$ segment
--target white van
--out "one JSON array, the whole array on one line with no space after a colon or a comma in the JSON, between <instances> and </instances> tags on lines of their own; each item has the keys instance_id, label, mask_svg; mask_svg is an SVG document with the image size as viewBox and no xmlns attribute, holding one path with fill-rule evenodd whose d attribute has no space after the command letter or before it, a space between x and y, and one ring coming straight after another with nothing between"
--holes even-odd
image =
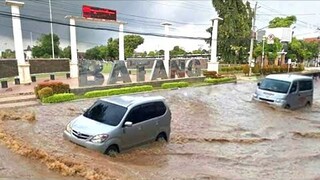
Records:
<instances>
[{"instance_id":1,"label":"white van","mask_svg":"<svg viewBox=\"0 0 320 180\"><path fill-rule=\"evenodd\" d=\"M311 77L299 75L289 74L275 74L273 75L269 75L264 79L258 83L258 87L253 95L253 99L258 101L276 105L289 109L295 109L301 107L307 106L311 106L313 102L313 80Z\"/></svg>"}]
</instances>

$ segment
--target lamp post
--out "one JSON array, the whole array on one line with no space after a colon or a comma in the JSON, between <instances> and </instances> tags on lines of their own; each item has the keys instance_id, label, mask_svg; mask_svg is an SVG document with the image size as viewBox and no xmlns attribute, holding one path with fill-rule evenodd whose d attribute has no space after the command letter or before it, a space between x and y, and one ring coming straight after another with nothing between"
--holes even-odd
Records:
<instances>
[{"instance_id":1,"label":"lamp post","mask_svg":"<svg viewBox=\"0 0 320 180\"><path fill-rule=\"evenodd\" d=\"M52 17L51 1L52 0L49 0L49 4L50 18L50 22L51 36L52 51L52 58L54 59L55 58L54 47L53 32Z\"/></svg>"}]
</instances>

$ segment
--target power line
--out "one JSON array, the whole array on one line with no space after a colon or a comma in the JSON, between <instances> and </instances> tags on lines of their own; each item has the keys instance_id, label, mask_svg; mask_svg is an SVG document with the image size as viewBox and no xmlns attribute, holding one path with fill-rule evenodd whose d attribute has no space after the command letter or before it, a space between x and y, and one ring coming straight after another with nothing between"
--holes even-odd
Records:
<instances>
[{"instance_id":1,"label":"power line","mask_svg":"<svg viewBox=\"0 0 320 180\"><path fill-rule=\"evenodd\" d=\"M163 37L179 39L187 39L200 40L204 40L208 38L200 37L181 36L173 35L167 35L156 33L135 32L133 32L135 31L124 31L122 32L127 33L141 35L159 37ZM18 16L19 15L8 14L7 12L1 11L0 10L0 14L1 16L10 17L19 17L23 19L40 22L46 23L50 23L52 22L48 20L43 20L36 17L22 15ZM117 29L106 28L96 27L92 27L80 25L74 25L75 27L87 29L99 30L103 30L115 32L119 32L119 30ZM54 21L52 21L53 24L61 25L66 26L74 26L66 23Z\"/></svg>"}]
</instances>

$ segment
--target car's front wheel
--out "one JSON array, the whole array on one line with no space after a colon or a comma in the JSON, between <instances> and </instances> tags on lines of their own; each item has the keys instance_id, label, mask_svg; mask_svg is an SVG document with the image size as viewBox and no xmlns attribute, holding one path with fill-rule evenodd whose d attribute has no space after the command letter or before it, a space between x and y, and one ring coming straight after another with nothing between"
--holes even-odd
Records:
<instances>
[{"instance_id":1,"label":"car's front wheel","mask_svg":"<svg viewBox=\"0 0 320 180\"><path fill-rule=\"evenodd\" d=\"M116 156L119 152L119 147L118 149L117 145L112 145L110 146L106 149L105 154L112 157Z\"/></svg>"}]
</instances>

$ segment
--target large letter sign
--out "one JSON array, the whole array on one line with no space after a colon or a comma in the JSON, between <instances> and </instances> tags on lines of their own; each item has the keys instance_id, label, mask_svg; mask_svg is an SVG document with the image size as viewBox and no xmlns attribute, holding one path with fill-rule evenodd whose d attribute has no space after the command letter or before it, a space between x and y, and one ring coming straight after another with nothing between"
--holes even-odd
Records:
<instances>
[{"instance_id":1,"label":"large letter sign","mask_svg":"<svg viewBox=\"0 0 320 180\"><path fill-rule=\"evenodd\" d=\"M168 78L165 68L163 60L155 60L154 63L151 74L151 80L155 80L159 78L163 79L167 79Z\"/></svg>"},{"instance_id":2,"label":"large letter sign","mask_svg":"<svg viewBox=\"0 0 320 180\"><path fill-rule=\"evenodd\" d=\"M131 82L131 80L127 69L125 65L125 61L115 61L113 64L112 70L109 76L107 84L114 84L118 81L127 82ZM119 75L120 73L120 77Z\"/></svg>"}]
</instances>

